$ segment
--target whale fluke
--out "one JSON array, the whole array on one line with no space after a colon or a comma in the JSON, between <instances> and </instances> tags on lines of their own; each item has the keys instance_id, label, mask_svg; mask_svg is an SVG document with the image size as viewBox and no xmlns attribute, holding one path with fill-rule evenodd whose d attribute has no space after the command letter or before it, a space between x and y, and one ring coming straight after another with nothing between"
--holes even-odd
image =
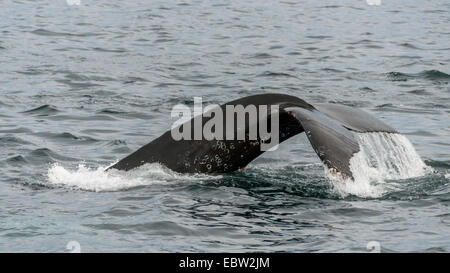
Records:
<instances>
[{"instance_id":1,"label":"whale fluke","mask_svg":"<svg viewBox=\"0 0 450 273\"><path fill-rule=\"evenodd\" d=\"M349 130L362 133L377 132L398 133L398 132L386 124L375 118L371 115L359 109L358 109L343 105L326 103L320 103L314 105L315 108L332 119L338 121L341 125Z\"/></svg>"},{"instance_id":2,"label":"whale fluke","mask_svg":"<svg viewBox=\"0 0 450 273\"><path fill-rule=\"evenodd\" d=\"M297 97L283 94L259 94L238 99L219 106L226 117L228 106L241 106L255 105L259 119L246 119L245 126L241 127L237 126L238 117L234 115L234 128L226 128L227 123L223 122L223 131L221 137L210 140L195 140L193 131L191 140L184 139L174 140L170 130L118 162L109 169L130 170L147 163L160 163L172 170L183 173L225 173L237 171L242 169L265 151L261 147L270 140L258 133L255 140L248 136L252 129L259 128L265 123L270 131L273 118L278 118L279 143L284 141L300 133L305 132L314 150L325 165L332 170L340 173L346 177L353 178L349 165L352 155L360 150L353 132L380 132L397 133L394 129L365 112L351 107L335 104L322 104L312 105ZM192 129L196 122L200 122L203 126L212 119L211 115L205 114L195 117L180 126L188 126ZM274 112L260 110L260 105L278 106L278 111ZM234 140L228 140L226 136L227 131L234 130ZM245 134L245 140L235 140L238 134Z\"/></svg>"}]
</instances>

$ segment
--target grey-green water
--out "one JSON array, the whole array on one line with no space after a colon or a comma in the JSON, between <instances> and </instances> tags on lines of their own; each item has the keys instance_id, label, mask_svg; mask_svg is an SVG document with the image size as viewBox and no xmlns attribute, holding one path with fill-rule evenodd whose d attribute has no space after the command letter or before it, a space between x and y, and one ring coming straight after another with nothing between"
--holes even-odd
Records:
<instances>
[{"instance_id":1,"label":"grey-green water","mask_svg":"<svg viewBox=\"0 0 450 273\"><path fill-rule=\"evenodd\" d=\"M117 252L291 251L302 252L364 251L371 240L379 242L383 251L450 251L450 65L450 4L446 1L383 1L381 6L370 6L364 1L81 1L80 5L70 5L65 1L8 1L1 2L0 33L0 193L0 251L37 252L65 252L69 241L78 241L82 252L104 251ZM311 103L334 102L364 109L406 135L424 161L433 171L423 176L402 180L385 181L385 190L376 196L370 192L358 194L338 192L324 173L323 167L304 135L295 137L251 164L244 173L214 177L178 175L157 167L114 180L101 170L163 133L171 127L170 110L178 103L192 103L193 96L202 96L204 103L221 103L244 96L275 91L295 95Z\"/></svg>"}]
</instances>

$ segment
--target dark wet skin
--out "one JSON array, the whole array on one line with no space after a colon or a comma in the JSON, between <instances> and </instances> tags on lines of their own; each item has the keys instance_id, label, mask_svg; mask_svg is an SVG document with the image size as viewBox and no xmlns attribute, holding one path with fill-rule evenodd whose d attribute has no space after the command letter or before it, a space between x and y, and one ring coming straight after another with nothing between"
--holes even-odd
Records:
<instances>
[{"instance_id":1,"label":"dark wet skin","mask_svg":"<svg viewBox=\"0 0 450 273\"><path fill-rule=\"evenodd\" d=\"M340 174L344 177L353 177L349 167L351 155L359 151L359 146L353 135L352 131L361 132L385 132L396 133L396 131L363 111L351 107L334 104L320 104L314 106L297 97L283 94L262 94L241 98L221 105L225 118L226 114L226 105L257 105L258 116L263 115L263 120L267 122L270 133L271 113L260 113L258 106L263 105L279 105L279 143L305 131L314 150L325 165L334 173ZM245 140L226 140L225 135L227 130L225 122L222 140L173 140L170 130L117 163L110 168L128 171L147 163L160 163L174 171L182 173L227 173L241 171L252 161L263 153L261 149L262 139L258 132L256 140L249 140L249 130L254 126L259 126L258 122L245 122L245 128L236 128L236 115L235 118L235 139L240 130L245 130ZM203 125L213 117L197 116L187 122L193 129L195 119L201 119Z\"/></svg>"}]
</instances>

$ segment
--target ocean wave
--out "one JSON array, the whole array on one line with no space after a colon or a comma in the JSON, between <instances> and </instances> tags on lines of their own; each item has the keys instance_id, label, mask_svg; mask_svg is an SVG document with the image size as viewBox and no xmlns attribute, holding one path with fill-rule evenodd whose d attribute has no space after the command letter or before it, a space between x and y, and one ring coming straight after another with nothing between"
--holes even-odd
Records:
<instances>
[{"instance_id":1,"label":"ocean wave","mask_svg":"<svg viewBox=\"0 0 450 273\"><path fill-rule=\"evenodd\" d=\"M424 70L424 71L417 73L409 73L395 72L390 72L386 73L386 76L388 80L393 81L407 81L413 79L424 79L437 82L443 81L447 81L450 79L450 75L446 73L442 72L438 70Z\"/></svg>"}]
</instances>

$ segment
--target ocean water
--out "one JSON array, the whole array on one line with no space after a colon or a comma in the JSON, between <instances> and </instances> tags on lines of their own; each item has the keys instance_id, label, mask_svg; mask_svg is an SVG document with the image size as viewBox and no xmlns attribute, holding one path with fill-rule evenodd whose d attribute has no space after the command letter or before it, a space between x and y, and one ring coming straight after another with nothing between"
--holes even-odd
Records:
<instances>
[{"instance_id":1,"label":"ocean water","mask_svg":"<svg viewBox=\"0 0 450 273\"><path fill-rule=\"evenodd\" d=\"M446 1L381 1L381 5L368 5L366 1L105 1L47 1L3 0L0 25L0 251L27 252L232 252L368 252L374 244L386 252L450 252L450 24L450 3ZM189 175L175 173L158 164L146 165L129 172L114 171L105 173L104 169L169 129L174 120L169 117L172 107L180 102L192 105L194 96L202 96L204 104L221 103L248 95L271 92L295 95L311 103L338 103L363 109L399 131L398 135L374 133L357 135L362 150L351 159L356 181L344 181L328 174L304 134L294 137L250 164L243 173L218 175Z\"/></svg>"}]
</instances>

